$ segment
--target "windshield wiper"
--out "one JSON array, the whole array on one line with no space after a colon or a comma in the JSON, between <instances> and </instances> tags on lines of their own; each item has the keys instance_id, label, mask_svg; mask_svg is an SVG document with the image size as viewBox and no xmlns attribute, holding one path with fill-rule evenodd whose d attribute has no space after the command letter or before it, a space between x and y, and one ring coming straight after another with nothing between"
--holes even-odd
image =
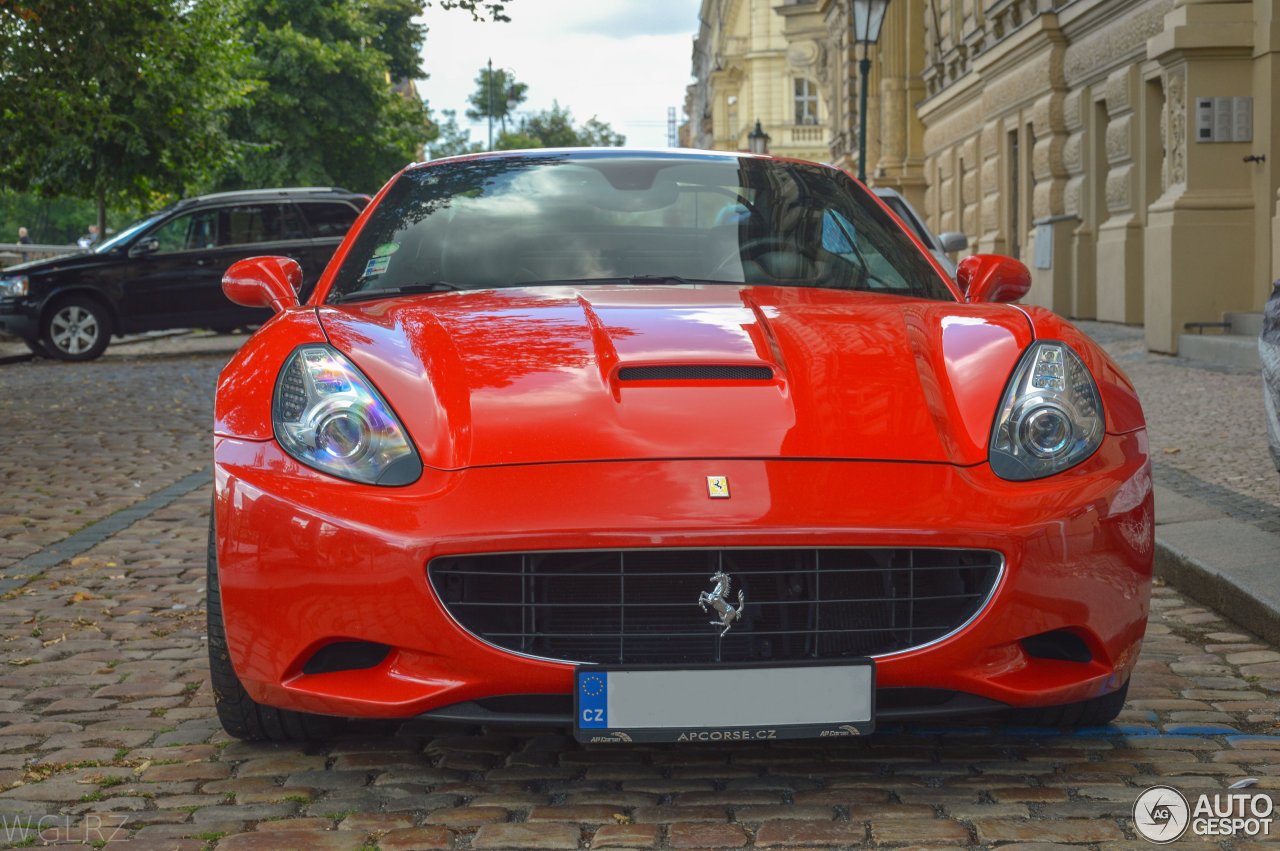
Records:
<instances>
[{"instance_id":1,"label":"windshield wiper","mask_svg":"<svg viewBox=\"0 0 1280 851\"><path fill-rule=\"evenodd\" d=\"M397 296L454 291L462 289L457 285L442 281L431 282L410 284L398 287L373 289L356 291L339 296L330 300L330 304L339 304Z\"/></svg>"},{"instance_id":2,"label":"windshield wiper","mask_svg":"<svg viewBox=\"0 0 1280 851\"><path fill-rule=\"evenodd\" d=\"M635 275L620 280L633 285L656 284L678 284L692 286L696 283L704 283L705 281L696 282L681 276L671 275Z\"/></svg>"},{"instance_id":3,"label":"windshield wiper","mask_svg":"<svg viewBox=\"0 0 1280 851\"><path fill-rule=\"evenodd\" d=\"M657 284L678 284L691 286L708 283L723 283L718 281L708 280L696 280L674 275L633 275L631 276L615 276L592 278L564 279L552 279L536 281L529 281L512 284L511 287L525 287L559 285L601 285L624 284L636 285Z\"/></svg>"}]
</instances>

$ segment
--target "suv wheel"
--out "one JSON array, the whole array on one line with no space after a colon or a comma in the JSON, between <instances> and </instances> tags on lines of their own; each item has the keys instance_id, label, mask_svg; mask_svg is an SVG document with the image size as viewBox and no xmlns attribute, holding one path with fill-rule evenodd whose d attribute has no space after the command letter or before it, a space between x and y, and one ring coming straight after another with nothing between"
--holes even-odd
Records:
<instances>
[{"instance_id":1,"label":"suv wheel","mask_svg":"<svg viewBox=\"0 0 1280 851\"><path fill-rule=\"evenodd\" d=\"M108 345L111 331L109 317L104 307L92 299L81 297L73 297L57 303L46 315L42 325L41 343L50 356L60 360L73 361L86 361L98 358Z\"/></svg>"}]
</instances>

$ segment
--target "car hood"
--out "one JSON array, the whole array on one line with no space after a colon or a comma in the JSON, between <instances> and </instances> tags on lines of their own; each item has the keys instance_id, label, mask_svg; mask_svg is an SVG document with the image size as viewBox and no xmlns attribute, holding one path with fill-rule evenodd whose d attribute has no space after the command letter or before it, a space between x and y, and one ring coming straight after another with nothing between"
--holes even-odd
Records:
<instances>
[{"instance_id":1,"label":"car hood","mask_svg":"<svg viewBox=\"0 0 1280 851\"><path fill-rule=\"evenodd\" d=\"M596 460L676 458L813 458L975 464L985 461L992 420L1003 388L1020 354L1032 340L1031 324L1019 309L1004 305L965 305L836 290L717 285L548 287L445 293L318 309L331 343L351 358L383 393L410 432L427 465L443 470L474 466Z\"/></svg>"},{"instance_id":2,"label":"car hood","mask_svg":"<svg viewBox=\"0 0 1280 851\"><path fill-rule=\"evenodd\" d=\"M1 274L8 276L20 274L31 275L61 271L67 269L82 269L104 265L111 260L118 259L118 255L110 254L101 255L88 252L54 256L56 257L28 261L6 267Z\"/></svg>"}]
</instances>

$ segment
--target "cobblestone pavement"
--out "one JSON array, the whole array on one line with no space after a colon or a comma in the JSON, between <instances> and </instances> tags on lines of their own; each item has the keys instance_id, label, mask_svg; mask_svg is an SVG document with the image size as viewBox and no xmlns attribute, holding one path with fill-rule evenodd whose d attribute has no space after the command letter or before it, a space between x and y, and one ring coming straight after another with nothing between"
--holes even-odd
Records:
<instances>
[{"instance_id":1,"label":"cobblestone pavement","mask_svg":"<svg viewBox=\"0 0 1280 851\"><path fill-rule=\"evenodd\" d=\"M1183 493L1209 501L1233 516L1256 523L1274 532L1280 532L1280 479L1267 448L1261 374L1257 371L1235 371L1201 365L1189 365L1186 360L1146 352L1142 329L1083 321L1079 325L1101 343L1132 379L1139 393L1147 417L1157 481Z\"/></svg>"},{"instance_id":2,"label":"cobblestone pavement","mask_svg":"<svg viewBox=\"0 0 1280 851\"><path fill-rule=\"evenodd\" d=\"M562 730L477 728L412 722L353 725L348 734L318 747L250 745L227 739L214 718L205 660L203 544L207 526L208 490L199 486L50 568L32 568L32 553L127 504L137 507L156 492L208 465L209 389L234 340L180 338L122 350L92 365L32 363L1 366L0 522L16 516L32 521L0 529L0 578L14 583L0 598L0 844L126 840L128 849L689 848L997 847L1019 849L1143 847L1130 818L1137 793L1160 782L1191 792L1218 791L1242 777L1257 777L1259 790L1280 790L1280 652L1168 588L1157 588L1148 638L1123 715L1112 727L1070 733L989 725L895 728L858 741L686 746L578 746ZM1174 460L1215 488L1188 446ZM1222 839L1214 848L1252 850L1262 843ZM1180 366L1153 363L1156 380ZM1172 428L1158 448L1184 439Z\"/></svg>"}]
</instances>

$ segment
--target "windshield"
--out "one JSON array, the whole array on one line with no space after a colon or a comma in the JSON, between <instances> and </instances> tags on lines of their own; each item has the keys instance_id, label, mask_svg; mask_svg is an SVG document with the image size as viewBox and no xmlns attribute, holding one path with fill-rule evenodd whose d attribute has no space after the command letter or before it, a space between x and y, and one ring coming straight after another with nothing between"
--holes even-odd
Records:
<instances>
[{"instance_id":1,"label":"windshield","mask_svg":"<svg viewBox=\"0 0 1280 851\"><path fill-rule=\"evenodd\" d=\"M336 276L329 297L331 302L383 290L498 288L541 283L579 283L669 279L673 282L754 284L863 290L950 301L955 297L921 252L865 191L840 172L814 165L742 158L592 151L495 157L431 165L406 172L391 187L357 237Z\"/></svg>"},{"instance_id":2,"label":"windshield","mask_svg":"<svg viewBox=\"0 0 1280 851\"><path fill-rule=\"evenodd\" d=\"M148 217L133 223L107 240L92 247L92 251L99 254L107 252L123 244L140 231L155 223L169 212L169 207Z\"/></svg>"}]
</instances>

